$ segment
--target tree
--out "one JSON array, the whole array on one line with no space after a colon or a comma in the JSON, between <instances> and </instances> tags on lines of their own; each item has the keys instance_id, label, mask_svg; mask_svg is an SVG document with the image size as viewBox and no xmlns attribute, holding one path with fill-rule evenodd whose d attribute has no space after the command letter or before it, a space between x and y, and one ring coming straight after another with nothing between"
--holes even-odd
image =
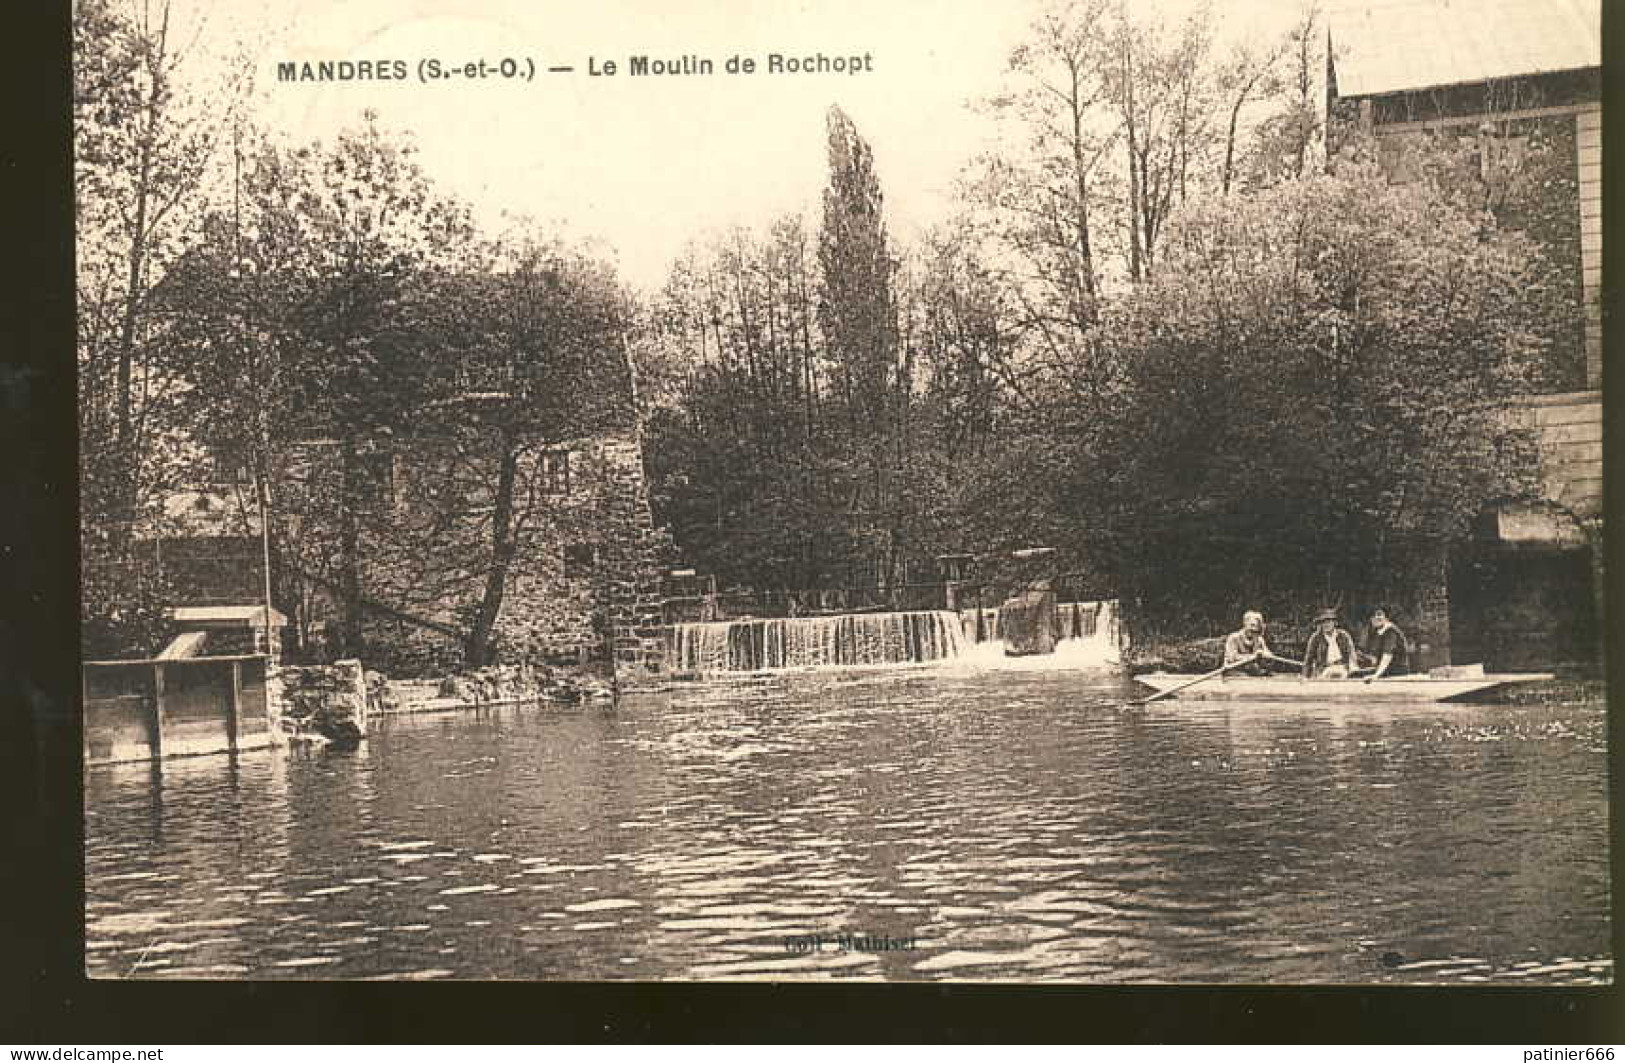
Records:
<instances>
[{"instance_id":1,"label":"tree","mask_svg":"<svg viewBox=\"0 0 1625 1063\"><path fill-rule=\"evenodd\" d=\"M1118 310L1109 342L1125 365L1125 384L1110 406L1088 411L1104 425L1092 463L1061 487L1081 535L1156 616L1188 608L1216 621L1237 599L1299 594L1312 587L1331 597L1399 587L1419 544L1458 539L1488 501L1527 494L1534 465L1529 438L1501 414L1546 352L1536 306L1520 297L1530 269L1529 246L1521 237L1485 230L1483 216L1458 205L1436 181L1392 185L1374 164L1350 162L1333 173L1289 182L1253 194L1195 201L1172 222L1159 271Z\"/></svg>"},{"instance_id":2,"label":"tree","mask_svg":"<svg viewBox=\"0 0 1625 1063\"><path fill-rule=\"evenodd\" d=\"M165 302L186 328L190 431L210 448L247 457L262 490L277 484L282 496L272 498L285 579L298 571L337 589L344 609L337 650L355 654L361 648L363 536L370 524L387 529L388 521L371 517L379 502L380 440L404 428L431 396L432 378L406 356L421 333L424 302L415 296L424 277L449 270L474 240L465 207L438 194L414 160L410 144L381 131L370 114L361 128L345 132L332 144L289 149L265 140L241 156L236 210L211 217L206 240L176 271Z\"/></svg>"},{"instance_id":3,"label":"tree","mask_svg":"<svg viewBox=\"0 0 1625 1063\"><path fill-rule=\"evenodd\" d=\"M849 415L838 369L826 355L818 325L820 284L810 236L800 218L786 217L775 223L764 237L738 230L691 248L675 266L650 315L658 328L651 345L666 351L668 398L653 411L647 452L656 512L671 526L688 559L723 578L757 586L810 585L830 576L846 555L846 511L857 481L847 449Z\"/></svg>"},{"instance_id":4,"label":"tree","mask_svg":"<svg viewBox=\"0 0 1625 1063\"><path fill-rule=\"evenodd\" d=\"M200 224L215 194L207 178L248 82L249 63L227 58L218 77L199 80L195 36L174 18L169 2L88 0L74 5L74 115L81 548L86 577L81 600L87 650L106 655L124 650L155 652L166 624L130 618L162 618L169 592L148 546L162 530L162 499L185 475L187 459L179 400L186 375L174 322L161 305L170 270L200 237Z\"/></svg>"},{"instance_id":5,"label":"tree","mask_svg":"<svg viewBox=\"0 0 1625 1063\"><path fill-rule=\"evenodd\" d=\"M980 552L998 548L1030 545L1034 529L1022 519L1031 511L1010 497L1032 486L1028 475L1011 475L1018 465L1051 446L1014 411L1027 383L1017 366L1018 312L997 275L980 256L973 231L962 225L948 224L931 233L911 257L898 297L905 324L904 334L919 376L903 506L908 523L907 539L918 556Z\"/></svg>"},{"instance_id":6,"label":"tree","mask_svg":"<svg viewBox=\"0 0 1625 1063\"><path fill-rule=\"evenodd\" d=\"M829 183L824 193L819 248L822 288L818 314L825 350L839 386L847 418L844 426L848 449L862 467L862 482L854 499L852 536L871 541L887 558L886 568L897 565L906 534L900 499L909 451L909 411L914 381L909 347L899 342L893 283L896 267L885 229L882 196L871 149L844 112L832 107L828 115Z\"/></svg>"},{"instance_id":7,"label":"tree","mask_svg":"<svg viewBox=\"0 0 1625 1063\"><path fill-rule=\"evenodd\" d=\"M1240 121L1243 111L1249 104L1277 93L1280 87L1276 67L1286 44L1278 45L1274 50L1262 52L1243 42L1234 47L1229 60L1220 76L1220 85L1227 113L1223 160L1220 179L1220 192L1228 195L1234 183L1237 171L1237 146L1241 131ZM1302 162L1300 157L1294 176L1301 174Z\"/></svg>"},{"instance_id":8,"label":"tree","mask_svg":"<svg viewBox=\"0 0 1625 1063\"><path fill-rule=\"evenodd\" d=\"M946 226L928 237L919 271L921 279L911 292L911 309L917 321L912 330L925 381L922 403L930 437L951 464L981 454L991 442L1007 397L1012 338L1007 328L1011 312L1002 289L965 231Z\"/></svg>"},{"instance_id":9,"label":"tree","mask_svg":"<svg viewBox=\"0 0 1625 1063\"><path fill-rule=\"evenodd\" d=\"M440 397L422 416L419 433L439 436L440 465L407 512L423 514L419 534L396 537L401 547L420 559L423 551L456 554L433 566L438 573L475 582L464 641L464 666L481 667L496 658L495 631L523 547L558 508L550 489L552 446L582 436L633 425L632 384L623 347L629 300L603 265L530 234L520 234L486 271L434 278L426 284L425 308L408 361L417 361ZM396 567L416 573L422 566L403 556Z\"/></svg>"},{"instance_id":10,"label":"tree","mask_svg":"<svg viewBox=\"0 0 1625 1063\"><path fill-rule=\"evenodd\" d=\"M162 319L154 314L153 297L169 268L196 237L206 198L205 177L247 81L246 67L230 63L221 82L196 91L180 76L187 57L167 0L123 8L108 0L91 0L74 6L74 87L76 247L84 500L89 523L128 530L157 484L162 411L170 396L174 370Z\"/></svg>"},{"instance_id":11,"label":"tree","mask_svg":"<svg viewBox=\"0 0 1625 1063\"><path fill-rule=\"evenodd\" d=\"M1208 117L1210 105L1206 63L1210 42L1205 10L1190 18L1171 36L1160 24L1132 21L1125 6L1119 6L1111 36L1112 65L1107 86L1122 125L1129 192L1128 213L1130 280L1140 281L1152 270L1162 225L1175 204L1185 198L1192 180L1192 162L1199 164L1211 132Z\"/></svg>"},{"instance_id":12,"label":"tree","mask_svg":"<svg viewBox=\"0 0 1625 1063\"><path fill-rule=\"evenodd\" d=\"M1233 83L1242 88L1248 84L1243 70L1269 70L1284 57L1290 64L1289 76L1280 80L1271 72L1265 74L1259 90L1271 89L1278 102L1275 112L1262 120L1254 131L1253 169L1255 182L1267 182L1304 176L1323 132L1317 96L1319 73L1325 62L1319 4L1314 0L1308 0L1300 17L1267 66L1238 58Z\"/></svg>"},{"instance_id":13,"label":"tree","mask_svg":"<svg viewBox=\"0 0 1625 1063\"><path fill-rule=\"evenodd\" d=\"M1020 272L1014 279L1026 294L1029 318L1053 351L1066 350L1098 320L1098 267L1093 214L1101 165L1119 136L1115 126L1105 116L1112 100L1105 71L1109 70L1108 0L1069 0L1046 9L1033 23L1031 41L1014 49L1007 64L1012 89L988 102L992 112L1005 128L1010 150L979 160L967 193L983 211L989 232Z\"/></svg>"},{"instance_id":14,"label":"tree","mask_svg":"<svg viewBox=\"0 0 1625 1063\"><path fill-rule=\"evenodd\" d=\"M823 218L818 245L822 284L818 318L828 354L837 377L854 435L891 420L888 398L903 386L894 363L898 349L890 283L894 269L884 225L882 194L874 168L872 150L840 108L831 108L828 114L829 183L823 194Z\"/></svg>"}]
</instances>

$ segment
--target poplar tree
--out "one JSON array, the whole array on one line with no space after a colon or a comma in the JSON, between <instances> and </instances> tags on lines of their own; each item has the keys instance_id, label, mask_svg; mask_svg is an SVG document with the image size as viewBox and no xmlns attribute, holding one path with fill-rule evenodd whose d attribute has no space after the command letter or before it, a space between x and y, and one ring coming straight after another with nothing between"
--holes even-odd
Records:
<instances>
[{"instance_id":1,"label":"poplar tree","mask_svg":"<svg viewBox=\"0 0 1625 1063\"><path fill-rule=\"evenodd\" d=\"M883 211L883 198L870 146L844 112L833 106L827 116L829 181L824 193L819 248L822 283L819 322L846 414L845 433L851 459L862 476L851 499L851 536L872 542L882 564L892 567L906 554L903 505L910 441L909 420L913 370L909 349L900 343L894 295L895 263L888 242Z\"/></svg>"}]
</instances>

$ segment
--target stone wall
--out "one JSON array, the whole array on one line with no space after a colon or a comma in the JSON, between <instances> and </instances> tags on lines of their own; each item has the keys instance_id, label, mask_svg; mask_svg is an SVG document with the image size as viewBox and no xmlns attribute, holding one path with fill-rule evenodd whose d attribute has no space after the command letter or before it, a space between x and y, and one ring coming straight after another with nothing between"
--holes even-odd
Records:
<instances>
[{"instance_id":1,"label":"stone wall","mask_svg":"<svg viewBox=\"0 0 1625 1063\"><path fill-rule=\"evenodd\" d=\"M559 525L557 536L539 537L522 559L497 628L503 660L561 663L601 661L612 668L616 680L633 686L662 677L665 671L660 588L663 556L670 547L655 527L649 504L640 442L634 437L598 438L582 450L583 483L572 522Z\"/></svg>"},{"instance_id":2,"label":"stone wall","mask_svg":"<svg viewBox=\"0 0 1625 1063\"><path fill-rule=\"evenodd\" d=\"M1503 667L1530 667L1595 659L1605 630L1606 598L1603 501L1603 409L1600 391L1526 397L1510 414L1535 431L1541 461L1541 501L1500 505L1477 541L1467 544L1456 560L1452 583L1463 618L1470 617L1472 651Z\"/></svg>"},{"instance_id":3,"label":"stone wall","mask_svg":"<svg viewBox=\"0 0 1625 1063\"><path fill-rule=\"evenodd\" d=\"M661 675L660 564L669 546L652 524L639 442L631 432L534 447L525 455L518 474L516 551L494 632L497 662L539 665L602 665L607 675L612 661L633 680ZM472 468L466 438L428 434L395 442L389 491L366 512L362 538L366 664L396 677L449 675L465 666L461 633L470 628L490 556L488 513L491 469ZM321 624L335 628L341 619L336 586L321 584L306 609ZM467 515L448 522L445 491L454 484L466 501ZM549 477L545 463L566 454L567 475Z\"/></svg>"},{"instance_id":4,"label":"stone wall","mask_svg":"<svg viewBox=\"0 0 1625 1063\"><path fill-rule=\"evenodd\" d=\"M1566 665L1583 665L1598 662L1600 646L1600 612L1587 606L1592 602L1591 590L1595 586L1592 559L1586 550L1478 544L1477 549L1462 550L1452 572L1451 603L1459 616L1453 627L1458 662L1482 662L1492 671L1543 671Z\"/></svg>"},{"instance_id":5,"label":"stone wall","mask_svg":"<svg viewBox=\"0 0 1625 1063\"><path fill-rule=\"evenodd\" d=\"M1542 492L1544 497L1559 504L1582 521L1601 516L1602 508L1603 413L1601 393L1593 391L1528 397L1514 410L1513 415L1536 430L1542 465Z\"/></svg>"},{"instance_id":6,"label":"stone wall","mask_svg":"<svg viewBox=\"0 0 1625 1063\"><path fill-rule=\"evenodd\" d=\"M1449 584L1448 552L1440 547L1424 550L1415 567L1416 580L1409 604L1414 618L1406 629L1412 652L1411 670L1420 671L1453 663Z\"/></svg>"},{"instance_id":7,"label":"stone wall","mask_svg":"<svg viewBox=\"0 0 1625 1063\"><path fill-rule=\"evenodd\" d=\"M440 682L436 692L439 698L452 700L467 706L494 705L525 701L540 701L560 703L577 703L609 696L611 688L607 682L544 666L521 663L516 665L497 665L445 677Z\"/></svg>"},{"instance_id":8,"label":"stone wall","mask_svg":"<svg viewBox=\"0 0 1625 1063\"><path fill-rule=\"evenodd\" d=\"M278 670L273 713L283 734L294 740L321 740L337 745L353 745L365 737L368 724L369 689L365 672L359 660L342 660L331 665L313 666L284 666Z\"/></svg>"},{"instance_id":9,"label":"stone wall","mask_svg":"<svg viewBox=\"0 0 1625 1063\"><path fill-rule=\"evenodd\" d=\"M620 690L660 685L669 673L668 639L663 617L661 577L671 546L654 525L643 468L641 445L637 440L623 440L604 448L609 474L604 509L605 520L622 533L606 541L600 560L599 591L601 608L608 622L615 682Z\"/></svg>"}]
</instances>

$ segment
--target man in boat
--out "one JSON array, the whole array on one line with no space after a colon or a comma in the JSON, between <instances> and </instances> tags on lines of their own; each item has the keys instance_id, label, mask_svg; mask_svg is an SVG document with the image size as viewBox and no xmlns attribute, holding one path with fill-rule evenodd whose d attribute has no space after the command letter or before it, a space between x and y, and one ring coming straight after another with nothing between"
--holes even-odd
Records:
<instances>
[{"instance_id":1,"label":"man in boat","mask_svg":"<svg viewBox=\"0 0 1625 1063\"><path fill-rule=\"evenodd\" d=\"M1402 631L1389 619L1386 609L1380 607L1372 611L1370 620L1371 630L1365 646L1365 656L1376 662L1370 674L1366 676L1365 682L1369 683L1376 679L1405 675L1408 671L1408 642Z\"/></svg>"},{"instance_id":2,"label":"man in boat","mask_svg":"<svg viewBox=\"0 0 1625 1063\"><path fill-rule=\"evenodd\" d=\"M1262 676L1269 674L1263 662L1275 658L1264 637L1264 619L1262 613L1255 610L1248 610L1243 615L1241 628L1229 634L1225 639L1223 664L1227 666L1243 661L1249 662L1230 671L1234 674Z\"/></svg>"},{"instance_id":3,"label":"man in boat","mask_svg":"<svg viewBox=\"0 0 1625 1063\"><path fill-rule=\"evenodd\" d=\"M1337 610L1327 608L1315 617L1317 628L1310 636L1304 651L1303 675L1304 679L1347 679L1356 661L1356 650L1351 635L1339 626Z\"/></svg>"}]
</instances>

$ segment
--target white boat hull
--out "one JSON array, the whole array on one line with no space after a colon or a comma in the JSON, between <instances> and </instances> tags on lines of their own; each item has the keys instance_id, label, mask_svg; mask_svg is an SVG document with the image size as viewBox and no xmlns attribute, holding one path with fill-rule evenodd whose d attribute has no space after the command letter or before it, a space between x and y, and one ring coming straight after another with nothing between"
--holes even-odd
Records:
<instances>
[{"instance_id":1,"label":"white boat hull","mask_svg":"<svg viewBox=\"0 0 1625 1063\"><path fill-rule=\"evenodd\" d=\"M1224 699L1254 701L1287 701L1369 703L1435 702L1463 698L1508 684L1550 680L1553 675L1542 673L1489 674L1478 677L1444 678L1422 675L1387 678L1367 683L1360 679L1338 680L1306 680L1290 675L1265 677L1223 676L1202 681L1180 689L1170 696L1181 699ZM1160 692L1172 690L1197 678L1194 674L1160 673L1136 676L1137 681Z\"/></svg>"}]
</instances>

